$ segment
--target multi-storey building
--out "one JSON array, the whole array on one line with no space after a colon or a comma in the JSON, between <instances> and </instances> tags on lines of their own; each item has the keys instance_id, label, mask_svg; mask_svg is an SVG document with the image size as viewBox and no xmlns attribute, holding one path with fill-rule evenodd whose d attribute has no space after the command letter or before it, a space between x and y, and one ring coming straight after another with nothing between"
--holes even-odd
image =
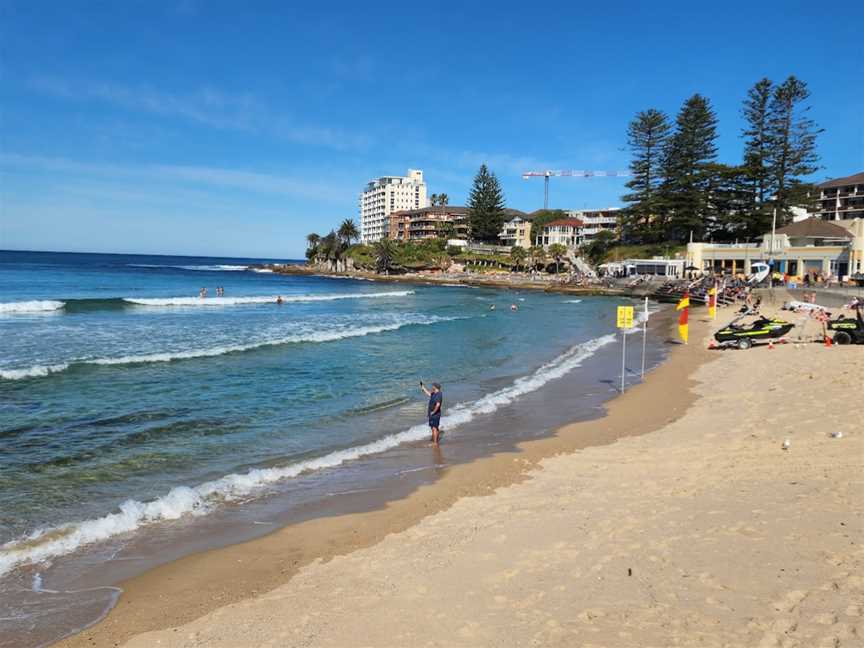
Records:
<instances>
[{"instance_id":1,"label":"multi-storey building","mask_svg":"<svg viewBox=\"0 0 864 648\"><path fill-rule=\"evenodd\" d=\"M359 203L360 211L361 241L365 244L373 243L388 236L389 226L389 216L392 212L417 209L427 206L427 190L422 170L409 169L407 177L385 176L369 182L360 197Z\"/></svg>"},{"instance_id":2,"label":"multi-storey building","mask_svg":"<svg viewBox=\"0 0 864 648\"><path fill-rule=\"evenodd\" d=\"M605 209L583 210L569 210L567 213L568 218L574 218L584 222L584 227L582 231L583 241L587 243L594 239L599 232L604 231L609 231L615 234L619 233L619 228L620 208L614 208L610 207Z\"/></svg>"},{"instance_id":3,"label":"multi-storey building","mask_svg":"<svg viewBox=\"0 0 864 648\"><path fill-rule=\"evenodd\" d=\"M850 221L856 218L864 218L864 172L850 176L831 180L818 185L820 193L816 203L814 214L823 220L836 221Z\"/></svg>"},{"instance_id":4,"label":"multi-storey building","mask_svg":"<svg viewBox=\"0 0 864 648\"><path fill-rule=\"evenodd\" d=\"M547 248L551 245L556 244L561 244L570 249L580 246L583 242L583 238L582 231L585 225L581 220L573 218L554 220L543 226L540 239L543 246Z\"/></svg>"},{"instance_id":5,"label":"multi-storey building","mask_svg":"<svg viewBox=\"0 0 864 648\"><path fill-rule=\"evenodd\" d=\"M436 206L394 212L388 216L389 223L388 234L390 239L401 241L409 241L436 238L461 239L467 239L469 227L468 222L468 208L459 206Z\"/></svg>"},{"instance_id":6,"label":"multi-storey building","mask_svg":"<svg viewBox=\"0 0 864 648\"><path fill-rule=\"evenodd\" d=\"M499 237L501 244L512 247L516 246L528 249L532 244L531 233L533 214L526 214L518 212L509 217L503 224Z\"/></svg>"}]
</instances>

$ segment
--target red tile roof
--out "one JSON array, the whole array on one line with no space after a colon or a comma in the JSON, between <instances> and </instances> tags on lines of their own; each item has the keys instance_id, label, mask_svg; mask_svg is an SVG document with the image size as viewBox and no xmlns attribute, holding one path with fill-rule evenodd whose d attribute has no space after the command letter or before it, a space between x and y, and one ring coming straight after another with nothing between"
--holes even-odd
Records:
<instances>
[{"instance_id":1,"label":"red tile roof","mask_svg":"<svg viewBox=\"0 0 864 648\"><path fill-rule=\"evenodd\" d=\"M544 227L561 226L568 226L576 228L580 228L584 227L584 224L580 219L571 218L569 219L561 219L550 222L544 225Z\"/></svg>"}]
</instances>

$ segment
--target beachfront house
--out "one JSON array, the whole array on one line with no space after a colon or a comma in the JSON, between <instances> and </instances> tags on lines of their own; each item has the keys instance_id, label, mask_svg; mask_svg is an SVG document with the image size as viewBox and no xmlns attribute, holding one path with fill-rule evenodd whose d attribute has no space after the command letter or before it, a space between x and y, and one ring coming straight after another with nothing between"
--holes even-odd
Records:
<instances>
[{"instance_id":1,"label":"beachfront house","mask_svg":"<svg viewBox=\"0 0 864 648\"><path fill-rule=\"evenodd\" d=\"M547 248L551 245L556 244L560 244L569 249L574 249L580 246L584 240L583 234L584 224L580 219L574 218L566 218L552 221L543 226L540 240L543 247Z\"/></svg>"},{"instance_id":2,"label":"beachfront house","mask_svg":"<svg viewBox=\"0 0 864 648\"><path fill-rule=\"evenodd\" d=\"M759 242L727 243L690 243L687 247L687 265L706 271L751 274L751 264L758 261L768 262L778 272L801 278L807 274L816 273L846 280L849 276L864 272L864 219L826 220L815 216L777 229L774 235L766 233Z\"/></svg>"},{"instance_id":3,"label":"beachfront house","mask_svg":"<svg viewBox=\"0 0 864 648\"><path fill-rule=\"evenodd\" d=\"M533 215L518 213L505 222L502 227L499 237L502 245L511 247L518 246L526 249L531 247L532 243L531 238L531 231Z\"/></svg>"}]
</instances>

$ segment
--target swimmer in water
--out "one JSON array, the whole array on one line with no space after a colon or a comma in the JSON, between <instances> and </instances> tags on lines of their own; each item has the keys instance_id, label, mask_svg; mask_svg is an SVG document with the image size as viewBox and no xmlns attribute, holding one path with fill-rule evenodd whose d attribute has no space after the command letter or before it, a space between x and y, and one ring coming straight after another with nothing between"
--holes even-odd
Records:
<instances>
[{"instance_id":1,"label":"swimmer in water","mask_svg":"<svg viewBox=\"0 0 864 648\"><path fill-rule=\"evenodd\" d=\"M280 305L283 304L283 299L281 295L279 295L276 300L276 304Z\"/></svg>"},{"instance_id":2,"label":"swimmer in water","mask_svg":"<svg viewBox=\"0 0 864 648\"><path fill-rule=\"evenodd\" d=\"M515 304L511 304L511 311L518 311L518 306L514 303Z\"/></svg>"}]
</instances>

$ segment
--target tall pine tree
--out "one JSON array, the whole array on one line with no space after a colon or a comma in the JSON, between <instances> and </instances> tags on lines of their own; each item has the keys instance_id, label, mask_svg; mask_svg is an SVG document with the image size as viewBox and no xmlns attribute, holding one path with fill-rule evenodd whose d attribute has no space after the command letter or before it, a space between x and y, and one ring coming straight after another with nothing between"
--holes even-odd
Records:
<instances>
[{"instance_id":1,"label":"tall pine tree","mask_svg":"<svg viewBox=\"0 0 864 648\"><path fill-rule=\"evenodd\" d=\"M806 115L811 107L802 105L810 96L806 83L791 75L784 83L776 87L771 98L768 126L768 159L773 181L774 201L778 211L778 222L787 222L791 217L790 207L801 200L796 198L800 193L801 176L809 175L817 171L819 158L816 152L816 137L823 131Z\"/></svg>"},{"instance_id":2,"label":"tall pine tree","mask_svg":"<svg viewBox=\"0 0 864 648\"><path fill-rule=\"evenodd\" d=\"M717 153L715 141L717 120L707 98L696 93L685 102L676 118L676 130L667 142L663 164L663 180L660 190L660 196L663 218L659 221L665 240L684 242L692 234L696 240L701 240L714 225L716 214L711 208L710 191L716 170L713 164Z\"/></svg>"},{"instance_id":3,"label":"tall pine tree","mask_svg":"<svg viewBox=\"0 0 864 648\"><path fill-rule=\"evenodd\" d=\"M630 203L623 218L624 233L627 239L641 241L652 240L652 224L659 211L658 198L658 189L660 185L663 154L671 128L665 113L652 108L638 113L628 126L627 140L632 156L629 168L632 179L625 186L633 192L622 197L624 201Z\"/></svg>"},{"instance_id":4,"label":"tall pine tree","mask_svg":"<svg viewBox=\"0 0 864 648\"><path fill-rule=\"evenodd\" d=\"M748 91L742 112L747 124L742 133L745 139L744 158L744 167L752 183L753 189L752 195L753 211L757 210L765 201L771 191L772 175L768 162L769 150L769 127L771 101L774 87L771 80L763 78L751 87Z\"/></svg>"},{"instance_id":5,"label":"tall pine tree","mask_svg":"<svg viewBox=\"0 0 864 648\"><path fill-rule=\"evenodd\" d=\"M468 201L470 230L472 239L483 242L496 244L500 242L499 235L505 219L505 206L503 192L495 174L490 172L483 163L475 177Z\"/></svg>"}]
</instances>

